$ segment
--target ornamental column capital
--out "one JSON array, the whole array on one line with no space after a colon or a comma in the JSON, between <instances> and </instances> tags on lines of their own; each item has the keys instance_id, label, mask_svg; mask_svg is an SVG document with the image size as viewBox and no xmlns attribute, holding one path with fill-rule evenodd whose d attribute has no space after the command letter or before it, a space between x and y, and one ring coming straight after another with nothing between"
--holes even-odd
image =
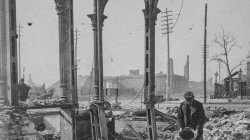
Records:
<instances>
[{"instance_id":1,"label":"ornamental column capital","mask_svg":"<svg viewBox=\"0 0 250 140\"><path fill-rule=\"evenodd\" d=\"M161 12L159 8L157 8L157 7L153 9L151 14L149 11L148 13L146 9L144 9L142 10L144 15L145 19L149 19L149 18L155 21L157 20L157 16L159 12L160 13Z\"/></svg>"},{"instance_id":2,"label":"ornamental column capital","mask_svg":"<svg viewBox=\"0 0 250 140\"><path fill-rule=\"evenodd\" d=\"M94 28L97 28L97 14L88 14L90 15L86 15L91 19L92 23L92 27ZM104 20L108 17L102 14L101 17L101 21L100 19L101 23L101 26L103 26Z\"/></svg>"},{"instance_id":3,"label":"ornamental column capital","mask_svg":"<svg viewBox=\"0 0 250 140\"><path fill-rule=\"evenodd\" d=\"M64 2L63 4L64 0L54 0L56 5L55 10L56 8L57 14L57 15L61 15L63 13L64 5L63 7Z\"/></svg>"}]
</instances>

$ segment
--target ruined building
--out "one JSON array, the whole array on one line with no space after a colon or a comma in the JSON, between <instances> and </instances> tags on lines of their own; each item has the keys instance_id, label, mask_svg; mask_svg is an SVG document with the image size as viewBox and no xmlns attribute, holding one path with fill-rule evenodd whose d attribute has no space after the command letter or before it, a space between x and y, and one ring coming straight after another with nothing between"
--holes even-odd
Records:
<instances>
[{"instance_id":1,"label":"ruined building","mask_svg":"<svg viewBox=\"0 0 250 140\"><path fill-rule=\"evenodd\" d=\"M112 77L113 76L108 76L104 77L104 82L105 92L109 89L118 88L118 90L119 96L124 97L133 97L133 96L143 92L144 78L144 74L140 74L138 70L129 70L129 75ZM170 59L171 71L170 77L171 75L171 77L173 93L181 93L189 89L189 56L187 56L186 65L185 63L184 70L184 76L174 74L173 63L173 59ZM85 99L89 97L94 92L93 85L93 74L92 77L90 76L84 80L82 80L86 82L83 84L78 80L79 85L80 84L84 86L78 86L78 90L79 98L81 98L81 97ZM155 82L156 94L165 96L166 92L166 87L167 75L161 72L156 74L155 75Z\"/></svg>"}]
</instances>

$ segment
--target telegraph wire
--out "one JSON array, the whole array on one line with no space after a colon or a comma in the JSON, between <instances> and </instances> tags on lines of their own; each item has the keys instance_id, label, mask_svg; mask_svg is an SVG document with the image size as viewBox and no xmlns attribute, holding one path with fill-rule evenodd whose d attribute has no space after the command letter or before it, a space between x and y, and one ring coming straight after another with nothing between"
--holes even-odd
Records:
<instances>
[{"instance_id":1,"label":"telegraph wire","mask_svg":"<svg viewBox=\"0 0 250 140\"><path fill-rule=\"evenodd\" d=\"M142 92L142 90L143 90L145 86L145 82L144 82L140 91L134 99L129 102L129 103L122 106L120 107L124 107L132 103L139 97Z\"/></svg>"},{"instance_id":2,"label":"telegraph wire","mask_svg":"<svg viewBox=\"0 0 250 140\"><path fill-rule=\"evenodd\" d=\"M178 15L176 20L174 24L173 25L172 30L171 28L170 32L174 30L173 29L176 25L178 21L183 8L184 2L184 0L182 0L182 2Z\"/></svg>"}]
</instances>

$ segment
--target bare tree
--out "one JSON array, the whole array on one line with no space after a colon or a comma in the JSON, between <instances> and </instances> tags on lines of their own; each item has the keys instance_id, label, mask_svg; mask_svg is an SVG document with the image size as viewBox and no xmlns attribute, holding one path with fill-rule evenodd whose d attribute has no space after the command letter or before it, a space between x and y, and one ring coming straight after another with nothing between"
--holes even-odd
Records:
<instances>
[{"instance_id":1,"label":"bare tree","mask_svg":"<svg viewBox=\"0 0 250 140\"><path fill-rule=\"evenodd\" d=\"M233 88L232 83L233 85L233 81L232 74L236 69L242 65L243 65L249 60L250 56L248 56L244 58L241 59L239 63L235 66L231 68L231 64L229 60L230 56L230 54L233 54L232 49L235 48L240 48L240 46L238 44L237 38L230 32L227 31L223 28L221 28L221 32L217 33L215 36L214 42L216 46L217 47L221 48L222 52L223 53L216 54L212 57L211 61L218 61L225 65L227 69L227 73L228 73L230 79L230 83L229 92L232 92Z\"/></svg>"}]
</instances>

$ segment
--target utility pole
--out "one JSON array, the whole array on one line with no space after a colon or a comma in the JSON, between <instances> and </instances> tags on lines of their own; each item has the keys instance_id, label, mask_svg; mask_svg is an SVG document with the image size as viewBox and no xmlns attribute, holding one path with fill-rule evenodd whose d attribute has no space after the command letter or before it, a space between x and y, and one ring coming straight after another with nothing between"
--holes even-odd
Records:
<instances>
[{"instance_id":1,"label":"utility pole","mask_svg":"<svg viewBox=\"0 0 250 140\"><path fill-rule=\"evenodd\" d=\"M218 81L219 85L221 81L221 63L222 62L218 61L219 65L219 83Z\"/></svg>"},{"instance_id":2,"label":"utility pole","mask_svg":"<svg viewBox=\"0 0 250 140\"><path fill-rule=\"evenodd\" d=\"M116 89L115 94L115 104L118 105L119 105L118 101L118 97L119 93L118 94L119 89L118 91L119 87L119 76L116 77L117 82L116 80L117 85L115 91Z\"/></svg>"},{"instance_id":3,"label":"utility pole","mask_svg":"<svg viewBox=\"0 0 250 140\"><path fill-rule=\"evenodd\" d=\"M74 52L75 50L74 58L75 56L74 60L75 58L75 64L74 62L75 66L75 87L76 91L75 92L76 96L75 94L76 99L78 99L78 92L77 81L78 75L77 77L78 63L79 62L77 56L77 48L78 38L79 40L78 35L81 35L77 33L80 31L76 28L75 35L75 45ZM78 102L77 100L76 102Z\"/></svg>"},{"instance_id":4,"label":"utility pole","mask_svg":"<svg viewBox=\"0 0 250 140\"><path fill-rule=\"evenodd\" d=\"M23 78L25 81L25 67L23 67Z\"/></svg>"},{"instance_id":5,"label":"utility pole","mask_svg":"<svg viewBox=\"0 0 250 140\"><path fill-rule=\"evenodd\" d=\"M205 5L205 17L204 32L204 53L203 51L204 55L204 103L206 103L206 97L207 99L206 90L206 81L207 83L206 78L206 64L207 50L207 2Z\"/></svg>"},{"instance_id":6,"label":"utility pole","mask_svg":"<svg viewBox=\"0 0 250 140\"><path fill-rule=\"evenodd\" d=\"M170 23L170 21L173 20L169 17L173 15L169 14L173 11L168 11L167 7L166 10L166 11L161 13L165 13L167 15L161 17L163 18L167 18L161 21L164 23L165 21L166 23L161 25L166 28L161 29L164 31L166 31L161 34L166 35L167 35L167 80L166 84L167 82L166 91L166 97L167 99L171 98L172 90L171 79L171 75L170 70L171 72L170 63L170 43L169 39L170 33L174 32L172 30L173 27L171 27L169 26L174 23Z\"/></svg>"},{"instance_id":7,"label":"utility pole","mask_svg":"<svg viewBox=\"0 0 250 140\"><path fill-rule=\"evenodd\" d=\"M18 81L20 81L21 77L21 28L22 28L20 24L18 26L18 63L19 61L18 66L18 73L19 71L18 77Z\"/></svg>"},{"instance_id":8,"label":"utility pole","mask_svg":"<svg viewBox=\"0 0 250 140\"><path fill-rule=\"evenodd\" d=\"M75 76L74 74L75 86L75 96L72 97L74 97L73 102L74 106L73 104L71 111L73 118L72 116L73 136L73 140L76 140L77 138L76 132L77 130L76 125L77 127L77 121L75 116L78 115L78 107L79 109L78 100L78 95L77 80L77 73L78 67L77 52L77 42L79 38L78 37L79 33L78 35L79 30L78 32L77 27L75 33L74 39L75 37L74 54L74 72Z\"/></svg>"}]
</instances>

